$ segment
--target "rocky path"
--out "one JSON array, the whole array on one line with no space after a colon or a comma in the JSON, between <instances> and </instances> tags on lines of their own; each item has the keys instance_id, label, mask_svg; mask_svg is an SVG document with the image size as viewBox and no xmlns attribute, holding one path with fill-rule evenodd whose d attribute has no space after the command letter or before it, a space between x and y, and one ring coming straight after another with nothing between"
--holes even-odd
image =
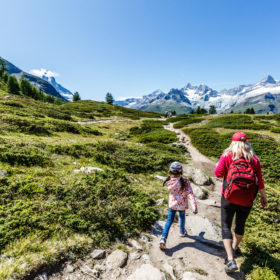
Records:
<instances>
[{"instance_id":1,"label":"rocky path","mask_svg":"<svg viewBox=\"0 0 280 280\"><path fill-rule=\"evenodd\" d=\"M177 132L178 140L177 145L185 145L189 152L191 157L191 162L184 166L184 175L192 179L192 185L198 204L199 213L195 216L189 209L187 212L186 225L188 237L179 237L179 225L177 221L172 225L167 242L167 248L164 252L159 249L159 242L165 221L157 221L153 227L152 231L148 233L143 233L138 240L130 240L118 249L106 250L95 250L85 258L74 263L67 263L57 272L50 275L44 274L36 276L36 280L74 280L78 279L83 280L97 279L116 280L204 280L208 279L213 280L242 279L240 271L228 276L224 271L224 250L221 240L220 219L220 199L221 181L211 177L216 164L204 156L196 149L191 145L189 137L180 130L175 130L171 124L164 128ZM158 200L158 205L161 207L162 200ZM156 177L161 180L161 176Z\"/></svg>"}]
</instances>

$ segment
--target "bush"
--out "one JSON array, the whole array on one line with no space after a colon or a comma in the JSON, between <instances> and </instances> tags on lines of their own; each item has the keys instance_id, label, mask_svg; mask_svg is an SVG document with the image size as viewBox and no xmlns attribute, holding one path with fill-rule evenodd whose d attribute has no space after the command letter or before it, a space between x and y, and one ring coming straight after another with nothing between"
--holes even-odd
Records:
<instances>
[{"instance_id":1,"label":"bush","mask_svg":"<svg viewBox=\"0 0 280 280\"><path fill-rule=\"evenodd\" d=\"M206 124L207 127L212 128L220 127L224 127L228 125L238 125L236 126L244 125L253 124L252 118L250 116L242 115L228 115L224 116L220 116L212 119Z\"/></svg>"},{"instance_id":2,"label":"bush","mask_svg":"<svg viewBox=\"0 0 280 280\"><path fill-rule=\"evenodd\" d=\"M84 233L90 236L94 241L95 245L105 245L117 238L128 237L148 228L158 217L157 208L153 199L143 192L133 189L128 179L121 173L112 170L98 173L89 176L78 176L66 185L57 185L52 183L52 180L41 180L35 183L33 178L18 178L9 180L8 178L0 179L1 204L0 213L1 220L0 235L0 244L2 250L8 243L35 232L43 238L47 238L66 230L70 232Z\"/></svg>"},{"instance_id":3,"label":"bush","mask_svg":"<svg viewBox=\"0 0 280 280\"><path fill-rule=\"evenodd\" d=\"M102 164L110 166L112 168L120 168L130 173L139 173L159 171L166 171L169 163L176 160L182 159L182 155L175 154L168 152L159 153L155 150L150 148L144 147L138 147L122 145L117 143L111 142L99 142L96 146L96 150L94 156L95 160Z\"/></svg>"},{"instance_id":4,"label":"bush","mask_svg":"<svg viewBox=\"0 0 280 280\"><path fill-rule=\"evenodd\" d=\"M48 154L41 148L24 144L12 143L11 144L5 143L0 143L0 161L8 163L12 165L16 165L33 166L33 165L44 166L51 165L51 162Z\"/></svg>"},{"instance_id":5,"label":"bush","mask_svg":"<svg viewBox=\"0 0 280 280\"><path fill-rule=\"evenodd\" d=\"M270 129L271 132L276 133L280 133L280 127L274 127Z\"/></svg>"},{"instance_id":6,"label":"bush","mask_svg":"<svg viewBox=\"0 0 280 280\"><path fill-rule=\"evenodd\" d=\"M203 121L205 119L203 118L190 118L188 119L182 120L178 122L175 123L173 127L177 129L180 128L182 128L190 124L197 123L199 123Z\"/></svg>"},{"instance_id":7,"label":"bush","mask_svg":"<svg viewBox=\"0 0 280 280\"><path fill-rule=\"evenodd\" d=\"M142 143L147 143L154 142L167 144L170 143L177 141L177 137L175 133L164 129L161 121L153 121L149 120L147 121L143 121L142 125L139 127L140 126L132 127L130 130L130 136L137 136L138 141Z\"/></svg>"}]
</instances>

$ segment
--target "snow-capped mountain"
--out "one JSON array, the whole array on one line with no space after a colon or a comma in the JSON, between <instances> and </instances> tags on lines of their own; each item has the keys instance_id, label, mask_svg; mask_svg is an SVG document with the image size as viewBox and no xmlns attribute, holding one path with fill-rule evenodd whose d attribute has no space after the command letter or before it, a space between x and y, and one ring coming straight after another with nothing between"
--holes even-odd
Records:
<instances>
[{"instance_id":1,"label":"snow-capped mountain","mask_svg":"<svg viewBox=\"0 0 280 280\"><path fill-rule=\"evenodd\" d=\"M53 72L46 69L40 68L42 69L36 69L29 71L33 74L47 81L55 88L57 92L61 95L68 101L72 101L73 97L73 93L69 90L65 88L61 85L57 83L55 77L59 75L58 74Z\"/></svg>"},{"instance_id":2,"label":"snow-capped mountain","mask_svg":"<svg viewBox=\"0 0 280 280\"><path fill-rule=\"evenodd\" d=\"M33 85L41 89L47 94L49 94L55 97L61 98L61 99L65 100L65 99L54 87L54 86L44 79L41 78L36 75L31 74L24 71L19 68L10 62L4 59L5 62L7 67L8 73L15 76L19 79L23 77L24 78L28 79Z\"/></svg>"},{"instance_id":3,"label":"snow-capped mountain","mask_svg":"<svg viewBox=\"0 0 280 280\"><path fill-rule=\"evenodd\" d=\"M167 110L175 110L179 113L187 113L199 106L208 109L211 105L215 106L218 112L221 112L231 110L242 110L248 107L255 107L255 110L259 113L263 113L269 111L280 112L280 82L275 80L269 75L259 82L249 85L243 85L230 89L219 91L219 92L203 84L198 86L194 86L189 83L184 87L180 89L172 89L167 93L158 90L141 98L132 98L120 101L116 101L116 104L127 107L137 109L150 111L163 112Z\"/></svg>"}]
</instances>

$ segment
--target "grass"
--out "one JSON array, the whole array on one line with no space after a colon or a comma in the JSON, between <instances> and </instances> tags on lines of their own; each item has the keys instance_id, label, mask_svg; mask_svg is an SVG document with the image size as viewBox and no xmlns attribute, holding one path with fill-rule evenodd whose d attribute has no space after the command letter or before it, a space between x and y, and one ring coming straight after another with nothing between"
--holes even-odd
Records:
<instances>
[{"instance_id":1,"label":"grass","mask_svg":"<svg viewBox=\"0 0 280 280\"><path fill-rule=\"evenodd\" d=\"M185 150L168 145L177 138L173 132L162 137L154 137L153 142L139 144L139 135L131 135L130 131L131 127L141 127L143 122L139 118L153 118L159 114L131 110L98 102L86 101L60 105L49 104L20 96L8 95L4 90L0 90L0 170L6 170L6 174L0 177L0 242L1 246L0 279L23 279L27 275L34 275L41 269L47 270L59 262L85 255L92 247L107 247L117 239L121 241L129 237L137 236L141 231L149 228L159 216L156 200L168 193L161 185L161 181L150 176L154 173L162 175L167 174L167 164L175 160L185 160ZM107 123L79 124L77 120L90 120L92 116L97 119L102 117L118 119L118 122ZM102 168L104 172L97 172L87 175L80 173L76 174L72 171L83 166L94 166ZM162 123L151 120L150 126L157 125L157 132L163 132ZM120 141L120 137L125 137L127 142ZM138 181L131 180L132 176Z\"/></svg>"}]
</instances>

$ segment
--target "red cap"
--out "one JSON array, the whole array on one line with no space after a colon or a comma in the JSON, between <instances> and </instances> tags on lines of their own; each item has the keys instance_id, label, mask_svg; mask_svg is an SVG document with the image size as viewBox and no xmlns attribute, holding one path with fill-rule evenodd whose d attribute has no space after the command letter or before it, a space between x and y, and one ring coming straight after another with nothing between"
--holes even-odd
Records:
<instances>
[{"instance_id":1,"label":"red cap","mask_svg":"<svg viewBox=\"0 0 280 280\"><path fill-rule=\"evenodd\" d=\"M248 142L248 139L246 134L242 132L239 132L235 133L232 137L232 141L241 141L246 142L244 141Z\"/></svg>"}]
</instances>

